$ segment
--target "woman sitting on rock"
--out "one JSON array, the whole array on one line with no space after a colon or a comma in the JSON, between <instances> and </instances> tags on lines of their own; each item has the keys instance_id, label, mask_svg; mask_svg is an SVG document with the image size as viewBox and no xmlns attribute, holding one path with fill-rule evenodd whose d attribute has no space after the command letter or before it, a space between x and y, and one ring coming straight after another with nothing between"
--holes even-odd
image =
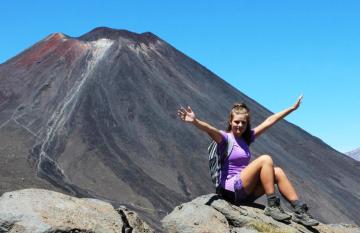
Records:
<instances>
[{"instance_id":1,"label":"woman sitting on rock","mask_svg":"<svg viewBox=\"0 0 360 233\"><path fill-rule=\"evenodd\" d=\"M293 216L293 221L300 223L306 226L313 226L319 223L307 213L307 206L299 200L297 193L284 172L280 167L274 167L272 158L268 155L263 155L250 162L251 154L248 146L257 138L273 125L298 108L302 99L301 95L293 106L271 116L255 128L251 129L249 110L245 104L235 104L231 110L229 116L227 131L222 131L201 120L197 119L195 114L189 106L186 109L182 107L178 110L178 114L183 121L191 123L199 129L205 132L216 142L221 155L226 150L229 140L233 141L233 147L230 154L223 160L220 175L220 194L227 200L234 203L251 202L266 193L267 199L267 205L264 213L276 220L281 221L291 220L291 216L284 212L280 205L280 199L275 194L275 189L274 184L277 184L280 192L291 204L294 208L295 212Z\"/></svg>"}]
</instances>

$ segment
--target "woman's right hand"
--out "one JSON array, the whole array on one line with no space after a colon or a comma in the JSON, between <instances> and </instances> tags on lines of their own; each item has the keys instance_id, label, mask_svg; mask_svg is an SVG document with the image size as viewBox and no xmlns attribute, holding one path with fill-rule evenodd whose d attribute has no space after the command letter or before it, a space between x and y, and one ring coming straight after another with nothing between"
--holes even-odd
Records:
<instances>
[{"instance_id":1,"label":"woman's right hand","mask_svg":"<svg viewBox=\"0 0 360 233\"><path fill-rule=\"evenodd\" d=\"M192 110L190 106L186 107L188 108L180 107L180 108L177 112L182 121L187 122L192 124L199 129L205 132L214 140L218 143L220 143L222 139L222 136L221 131L207 123L196 118L195 114Z\"/></svg>"},{"instance_id":2,"label":"woman's right hand","mask_svg":"<svg viewBox=\"0 0 360 233\"><path fill-rule=\"evenodd\" d=\"M190 106L189 105L186 109L183 107L182 107L178 110L178 114L181 120L185 121L186 122L192 123L194 122L196 118L195 114L192 110Z\"/></svg>"}]
</instances>

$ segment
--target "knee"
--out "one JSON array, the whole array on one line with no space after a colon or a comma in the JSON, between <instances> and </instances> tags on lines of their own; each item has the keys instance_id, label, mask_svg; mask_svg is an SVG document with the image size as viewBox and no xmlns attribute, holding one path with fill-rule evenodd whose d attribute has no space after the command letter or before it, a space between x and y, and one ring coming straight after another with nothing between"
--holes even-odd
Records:
<instances>
[{"instance_id":1,"label":"knee","mask_svg":"<svg viewBox=\"0 0 360 233\"><path fill-rule=\"evenodd\" d=\"M267 164L273 166L273 161L271 157L272 156L267 155L263 155L259 157L261 160L263 164Z\"/></svg>"},{"instance_id":2,"label":"knee","mask_svg":"<svg viewBox=\"0 0 360 233\"><path fill-rule=\"evenodd\" d=\"M279 167L275 167L274 170L275 175L276 179L281 179L282 177L286 177L286 175L283 169Z\"/></svg>"}]
</instances>

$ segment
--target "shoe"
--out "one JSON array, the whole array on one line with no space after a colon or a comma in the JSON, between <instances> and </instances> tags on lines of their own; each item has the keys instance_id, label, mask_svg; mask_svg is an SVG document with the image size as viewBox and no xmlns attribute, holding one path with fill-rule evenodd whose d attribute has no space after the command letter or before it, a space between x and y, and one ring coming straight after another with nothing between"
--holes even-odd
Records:
<instances>
[{"instance_id":1,"label":"shoe","mask_svg":"<svg viewBox=\"0 0 360 233\"><path fill-rule=\"evenodd\" d=\"M265 209L264 212L264 214L271 217L275 220L280 221L284 221L289 220L291 219L291 215L287 214L282 208L280 205L280 198L276 197L276 198L268 200L268 204Z\"/></svg>"},{"instance_id":2,"label":"shoe","mask_svg":"<svg viewBox=\"0 0 360 233\"><path fill-rule=\"evenodd\" d=\"M312 217L308 212L307 214L308 208L306 204L303 204L295 208L295 212L292 219L295 222L303 225L307 227L315 226L319 224L319 222Z\"/></svg>"}]
</instances>

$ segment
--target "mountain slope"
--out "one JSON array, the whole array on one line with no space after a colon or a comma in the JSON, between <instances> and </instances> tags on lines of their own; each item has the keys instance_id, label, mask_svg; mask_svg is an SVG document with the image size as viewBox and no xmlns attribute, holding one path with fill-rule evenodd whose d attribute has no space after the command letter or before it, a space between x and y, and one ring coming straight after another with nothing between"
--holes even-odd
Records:
<instances>
[{"instance_id":1,"label":"mountain slope","mask_svg":"<svg viewBox=\"0 0 360 233\"><path fill-rule=\"evenodd\" d=\"M360 148L358 148L356 149L346 153L345 154L358 161L360 161Z\"/></svg>"},{"instance_id":2,"label":"mountain slope","mask_svg":"<svg viewBox=\"0 0 360 233\"><path fill-rule=\"evenodd\" d=\"M98 28L76 39L56 32L0 66L0 152L2 167L0 183L0 193L22 187L42 187L59 190L78 196L88 196L108 200L115 204L132 203L133 207L143 211L157 219L180 203L205 193L213 191L208 173L206 150L209 140L206 135L176 119L176 109L181 105L191 105L200 119L205 119L220 128L224 128L229 108L235 102L243 101L250 106L254 126L270 115L269 111L233 87L196 62L151 33L136 34L128 31L105 28ZM282 120L252 146L254 155L271 154L277 165L281 165L289 174L300 194L314 209L313 213L325 222L353 222L360 223L356 216L360 213L359 192L360 175L358 171L360 163L343 156L320 140L292 124ZM16 176L10 175L15 169Z\"/></svg>"}]
</instances>

